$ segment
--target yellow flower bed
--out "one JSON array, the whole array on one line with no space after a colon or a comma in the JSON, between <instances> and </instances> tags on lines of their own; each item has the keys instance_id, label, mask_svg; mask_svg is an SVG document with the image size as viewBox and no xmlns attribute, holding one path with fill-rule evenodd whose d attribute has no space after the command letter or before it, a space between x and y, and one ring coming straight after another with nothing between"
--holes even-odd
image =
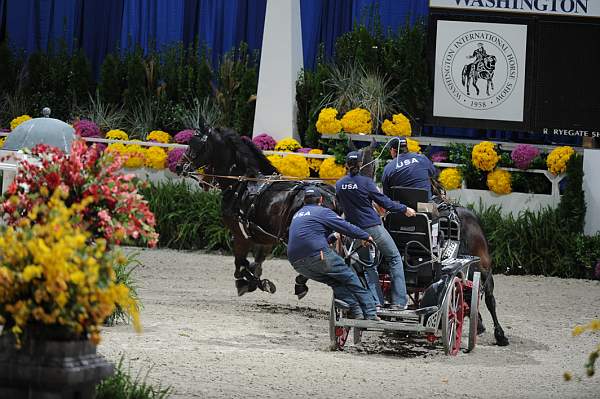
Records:
<instances>
[{"instance_id":1,"label":"yellow flower bed","mask_svg":"<svg viewBox=\"0 0 600 399\"><path fill-rule=\"evenodd\" d=\"M14 130L17 126L26 121L33 119L28 115L22 115L20 116L15 118L11 121L10 126L11 130Z\"/></svg>"},{"instance_id":2,"label":"yellow flower bed","mask_svg":"<svg viewBox=\"0 0 600 399\"><path fill-rule=\"evenodd\" d=\"M316 123L316 127L318 132L322 134L336 134L340 132L342 128L342 122L336 119L338 112L335 108L325 108L320 111L318 119Z\"/></svg>"},{"instance_id":3,"label":"yellow flower bed","mask_svg":"<svg viewBox=\"0 0 600 399\"><path fill-rule=\"evenodd\" d=\"M323 161L323 159L313 158L307 158L310 170L314 171L318 173L321 165ZM309 151L309 154L323 154L323 150L319 149L313 149Z\"/></svg>"},{"instance_id":4,"label":"yellow flower bed","mask_svg":"<svg viewBox=\"0 0 600 399\"><path fill-rule=\"evenodd\" d=\"M573 148L569 146L562 146L556 148L548 155L547 160L547 164L548 170L552 173L556 175L566 172L567 163L571 157L575 152Z\"/></svg>"},{"instance_id":5,"label":"yellow flower bed","mask_svg":"<svg viewBox=\"0 0 600 399\"><path fill-rule=\"evenodd\" d=\"M267 158L279 172L284 176L302 179L309 177L310 175L309 167L306 158L300 155L292 154L286 156L272 155Z\"/></svg>"},{"instance_id":6,"label":"yellow flower bed","mask_svg":"<svg viewBox=\"0 0 600 399\"><path fill-rule=\"evenodd\" d=\"M472 162L475 167L480 170L485 171L493 171L501 157L496 153L494 144L488 141L484 141L476 145L475 145L472 151Z\"/></svg>"},{"instance_id":7,"label":"yellow flower bed","mask_svg":"<svg viewBox=\"0 0 600 399\"><path fill-rule=\"evenodd\" d=\"M290 137L281 140L277 143L274 149L276 151L280 151L293 152L297 150L301 147L300 143L296 140Z\"/></svg>"},{"instance_id":8,"label":"yellow flower bed","mask_svg":"<svg viewBox=\"0 0 600 399\"><path fill-rule=\"evenodd\" d=\"M326 158L322 163L319 170L319 177L324 179L333 179L338 180L346 174L346 169L344 165L340 165L335 162L335 158ZM328 183L333 183L333 181L329 180Z\"/></svg>"},{"instance_id":9,"label":"yellow flower bed","mask_svg":"<svg viewBox=\"0 0 600 399\"><path fill-rule=\"evenodd\" d=\"M421 148L418 142L419 141L414 140L410 138L407 138L407 148L409 152L421 153Z\"/></svg>"},{"instance_id":10,"label":"yellow flower bed","mask_svg":"<svg viewBox=\"0 0 600 399\"><path fill-rule=\"evenodd\" d=\"M113 266L118 256L107 252L106 241L101 238L89 243L90 234L76 225L74 215L81 213L94 199L90 197L68 209L62 201L69 193L57 189L47 204L34 207L16 228L9 225L0 237L0 317L0 324L11 326L10 330L16 337L18 347L22 333L32 324L62 326L78 336L88 338L96 344L100 342L99 327L118 305L131 315L135 326L139 330L140 326L137 302L130 298L128 289L125 285L116 283ZM14 201L20 200L14 196Z\"/></svg>"},{"instance_id":11,"label":"yellow flower bed","mask_svg":"<svg viewBox=\"0 0 600 399\"><path fill-rule=\"evenodd\" d=\"M512 192L511 181L511 176L509 172L501 169L497 169L492 172L488 173L487 178L487 185L490 190L497 194L508 194Z\"/></svg>"},{"instance_id":12,"label":"yellow flower bed","mask_svg":"<svg viewBox=\"0 0 600 399\"><path fill-rule=\"evenodd\" d=\"M122 154L125 158L124 166L128 168L139 168L145 166L145 154L147 150L139 145L135 144L133 145L129 145L125 146L125 150Z\"/></svg>"},{"instance_id":13,"label":"yellow flower bed","mask_svg":"<svg viewBox=\"0 0 600 399\"><path fill-rule=\"evenodd\" d=\"M167 155L166 151L160 147L149 147L145 152L145 165L150 168L155 169L163 169L166 167Z\"/></svg>"},{"instance_id":14,"label":"yellow flower bed","mask_svg":"<svg viewBox=\"0 0 600 399\"><path fill-rule=\"evenodd\" d=\"M356 108L346 113L343 117L341 122L344 132L354 134L370 134L372 130L372 125L371 116L370 112L365 109L361 108Z\"/></svg>"},{"instance_id":15,"label":"yellow flower bed","mask_svg":"<svg viewBox=\"0 0 600 399\"><path fill-rule=\"evenodd\" d=\"M149 133L146 138L146 141L155 141L161 143L169 143L171 140L171 136L166 132L157 130Z\"/></svg>"},{"instance_id":16,"label":"yellow flower bed","mask_svg":"<svg viewBox=\"0 0 600 399\"><path fill-rule=\"evenodd\" d=\"M411 136L412 132L411 125L409 119L402 113L393 115L392 121L385 119L382 125L382 130L386 135L391 136Z\"/></svg>"},{"instance_id":17,"label":"yellow flower bed","mask_svg":"<svg viewBox=\"0 0 600 399\"><path fill-rule=\"evenodd\" d=\"M452 190L456 189L461 188L462 184L462 176L460 172L457 168L446 168L440 172L439 177L438 175L438 180L446 190Z\"/></svg>"},{"instance_id":18,"label":"yellow flower bed","mask_svg":"<svg viewBox=\"0 0 600 399\"><path fill-rule=\"evenodd\" d=\"M126 132L117 129L113 129L106 133L105 137L106 139L117 140L129 140L129 137Z\"/></svg>"}]
</instances>

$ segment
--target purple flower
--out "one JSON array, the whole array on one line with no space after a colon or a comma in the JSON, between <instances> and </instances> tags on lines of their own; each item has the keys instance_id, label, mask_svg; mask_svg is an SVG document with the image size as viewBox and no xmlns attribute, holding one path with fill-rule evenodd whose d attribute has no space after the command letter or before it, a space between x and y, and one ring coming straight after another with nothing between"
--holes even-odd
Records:
<instances>
[{"instance_id":1,"label":"purple flower","mask_svg":"<svg viewBox=\"0 0 600 399\"><path fill-rule=\"evenodd\" d=\"M307 154L313 149L311 148L300 148L295 152Z\"/></svg>"},{"instance_id":2,"label":"purple flower","mask_svg":"<svg viewBox=\"0 0 600 399\"><path fill-rule=\"evenodd\" d=\"M73 125L76 134L82 137L101 137L101 132L97 125L92 121L83 119L74 123Z\"/></svg>"},{"instance_id":3,"label":"purple flower","mask_svg":"<svg viewBox=\"0 0 600 399\"><path fill-rule=\"evenodd\" d=\"M261 150L272 150L275 148L276 142L271 136L265 133L262 133L252 139L253 142L256 146L258 148Z\"/></svg>"},{"instance_id":4,"label":"purple flower","mask_svg":"<svg viewBox=\"0 0 600 399\"><path fill-rule=\"evenodd\" d=\"M175 173L177 164L182 157L186 150L185 148L175 148L168 153L167 161L169 170Z\"/></svg>"},{"instance_id":5,"label":"purple flower","mask_svg":"<svg viewBox=\"0 0 600 399\"><path fill-rule=\"evenodd\" d=\"M181 144L187 144L192 137L193 137L195 133L194 130L189 129L178 132L174 137L175 142Z\"/></svg>"},{"instance_id":6,"label":"purple flower","mask_svg":"<svg viewBox=\"0 0 600 399\"><path fill-rule=\"evenodd\" d=\"M539 150L535 147L531 145L527 144L520 144L515 147L511 153L511 157L516 167L520 169L528 169L533 159L539 155Z\"/></svg>"},{"instance_id":7,"label":"purple flower","mask_svg":"<svg viewBox=\"0 0 600 399\"><path fill-rule=\"evenodd\" d=\"M448 153L445 151L440 151L433 153L430 157L432 162L446 162L448 159Z\"/></svg>"}]
</instances>

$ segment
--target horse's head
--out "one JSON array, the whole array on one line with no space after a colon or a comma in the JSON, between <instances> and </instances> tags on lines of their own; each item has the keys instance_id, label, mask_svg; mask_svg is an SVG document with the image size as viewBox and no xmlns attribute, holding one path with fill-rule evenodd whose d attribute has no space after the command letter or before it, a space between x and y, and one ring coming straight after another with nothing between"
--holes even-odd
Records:
<instances>
[{"instance_id":1,"label":"horse's head","mask_svg":"<svg viewBox=\"0 0 600 399\"><path fill-rule=\"evenodd\" d=\"M176 167L176 174L189 173L207 166L213 166L213 158L218 145L220 134L214 129L211 128L206 130L196 130L196 134L189 140L187 149L179 161Z\"/></svg>"},{"instance_id":2,"label":"horse's head","mask_svg":"<svg viewBox=\"0 0 600 399\"><path fill-rule=\"evenodd\" d=\"M488 70L493 70L495 69L496 61L497 61L495 56L493 55L488 55L484 60L485 65Z\"/></svg>"}]
</instances>

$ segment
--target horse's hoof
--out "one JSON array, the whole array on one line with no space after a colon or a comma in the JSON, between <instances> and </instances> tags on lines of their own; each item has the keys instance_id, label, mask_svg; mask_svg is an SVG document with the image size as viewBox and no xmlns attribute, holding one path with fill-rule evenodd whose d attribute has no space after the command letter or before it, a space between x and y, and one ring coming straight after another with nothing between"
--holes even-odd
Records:
<instances>
[{"instance_id":1,"label":"horse's hoof","mask_svg":"<svg viewBox=\"0 0 600 399\"><path fill-rule=\"evenodd\" d=\"M504 331L501 329L495 329L494 334L496 340L496 344L499 346L507 346L509 345L509 341L508 340L504 334Z\"/></svg>"},{"instance_id":2,"label":"horse's hoof","mask_svg":"<svg viewBox=\"0 0 600 399\"><path fill-rule=\"evenodd\" d=\"M304 284L295 284L295 288L294 293L298 298L298 300L300 300L306 296L308 292L308 287Z\"/></svg>"},{"instance_id":3,"label":"horse's hoof","mask_svg":"<svg viewBox=\"0 0 600 399\"><path fill-rule=\"evenodd\" d=\"M238 296L242 296L243 295L249 291L249 285L247 281L242 279L239 279L235 281L236 288L237 290Z\"/></svg>"},{"instance_id":4,"label":"horse's hoof","mask_svg":"<svg viewBox=\"0 0 600 399\"><path fill-rule=\"evenodd\" d=\"M260 281L261 287L262 290L269 293L274 294L276 291L276 286L270 281L266 279L264 279Z\"/></svg>"},{"instance_id":5,"label":"horse's hoof","mask_svg":"<svg viewBox=\"0 0 600 399\"><path fill-rule=\"evenodd\" d=\"M249 267L249 269L253 274L255 276L258 278L260 278L262 274L262 264L256 263L253 262Z\"/></svg>"}]
</instances>

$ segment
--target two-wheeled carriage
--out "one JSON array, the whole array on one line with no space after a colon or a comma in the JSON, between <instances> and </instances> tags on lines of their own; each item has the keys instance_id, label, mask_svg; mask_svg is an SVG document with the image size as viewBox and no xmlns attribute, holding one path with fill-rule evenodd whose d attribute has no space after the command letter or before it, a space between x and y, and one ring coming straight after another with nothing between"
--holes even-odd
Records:
<instances>
[{"instance_id":1,"label":"two-wheeled carriage","mask_svg":"<svg viewBox=\"0 0 600 399\"><path fill-rule=\"evenodd\" d=\"M343 349L351 333L355 344L360 342L363 331L400 331L424 335L432 343L441 338L445 354L455 355L460 351L466 316L469 320L467 351L472 351L476 344L477 328L481 290L480 274L478 270L479 257L458 255L460 243L460 222L451 214L447 216L437 216L434 208L429 211L419 211L415 217L393 214L386 215L384 224L403 256L407 291L410 298L408 309L399 311L383 307L378 313L381 321L351 319L347 317L348 305L336 299L332 300L329 328L332 349ZM379 266L381 256L375 245L368 249L352 239L342 238L337 244L339 253L356 272L366 287L365 268ZM426 203L427 197L425 190L395 188L392 198L417 209L420 201ZM383 264L379 268L380 288L384 298L390 299L391 280Z\"/></svg>"}]
</instances>

